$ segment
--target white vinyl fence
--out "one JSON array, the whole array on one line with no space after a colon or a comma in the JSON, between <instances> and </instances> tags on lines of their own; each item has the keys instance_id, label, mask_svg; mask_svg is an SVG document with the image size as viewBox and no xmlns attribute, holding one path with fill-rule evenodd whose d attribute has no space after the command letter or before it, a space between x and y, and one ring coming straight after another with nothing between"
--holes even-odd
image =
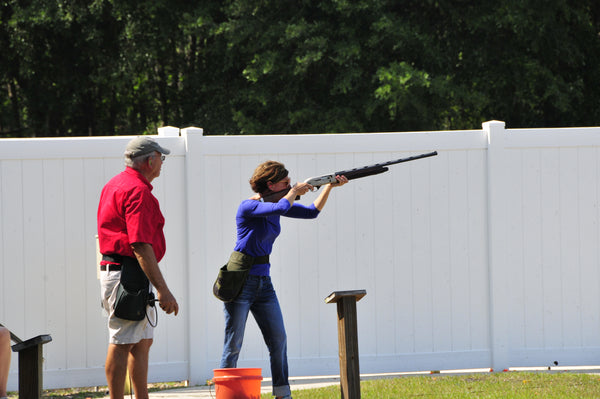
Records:
<instances>
[{"instance_id":1,"label":"white vinyl fence","mask_svg":"<svg viewBox=\"0 0 600 399\"><path fill-rule=\"evenodd\" d=\"M272 255L272 275L283 310L288 336L288 352L291 376L339 374L335 305L325 304L324 298L334 291L364 289L368 293L358 304L360 371L364 373L492 367L496 370L517 366L592 365L600 364L600 163L600 128L552 129L506 129L503 122L484 122L482 130L395 133L239 136L203 136L200 128L161 128L156 139L172 151L153 185L166 219L167 253L160 266L181 307L177 317L160 312L150 359L149 381L187 380L202 385L219 365L223 335L222 304L212 296L211 287L219 267L226 261L235 241L235 212L240 201L252 195L247 181L256 165L269 158L284 162L294 180L437 150L438 156L392 166L387 173L353 181L332 192L328 204L316 220L282 219L282 231ZM49 333L54 341L44 346L44 388L105 385L104 366L107 344L106 320L101 314L96 266L96 213L100 190L111 177L123 169L122 153L130 137L45 139L0 139L0 321L23 339ZM269 377L268 354L255 322L250 317L239 367L262 367L264 376ZM17 359L14 355L8 389L17 387ZM309 193L301 201L308 204L318 193Z\"/></svg>"}]
</instances>

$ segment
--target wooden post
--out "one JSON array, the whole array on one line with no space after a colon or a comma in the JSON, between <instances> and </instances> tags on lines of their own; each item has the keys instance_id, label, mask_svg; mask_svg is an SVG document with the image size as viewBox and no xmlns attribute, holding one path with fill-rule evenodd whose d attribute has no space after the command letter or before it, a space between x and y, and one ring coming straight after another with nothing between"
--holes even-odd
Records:
<instances>
[{"instance_id":1,"label":"wooden post","mask_svg":"<svg viewBox=\"0 0 600 399\"><path fill-rule=\"evenodd\" d=\"M41 335L25 341L22 341L12 346L12 351L19 353L18 359L19 379L19 399L38 399L42 397L43 379L42 365L43 361L43 344L50 342L52 339L50 335Z\"/></svg>"},{"instance_id":2,"label":"wooden post","mask_svg":"<svg viewBox=\"0 0 600 399\"><path fill-rule=\"evenodd\" d=\"M357 319L356 302L366 295L366 290L356 290L352 291L339 291L331 293L325 300L326 303L337 303L338 325L338 334L340 367L341 399L360 399L360 378L359 361Z\"/></svg>"}]
</instances>

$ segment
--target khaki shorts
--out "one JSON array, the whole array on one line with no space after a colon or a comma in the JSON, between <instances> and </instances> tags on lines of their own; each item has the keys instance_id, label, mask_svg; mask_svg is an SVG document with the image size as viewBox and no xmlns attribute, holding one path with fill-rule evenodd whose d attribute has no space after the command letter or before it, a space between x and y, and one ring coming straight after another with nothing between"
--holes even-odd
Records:
<instances>
[{"instance_id":1,"label":"khaki shorts","mask_svg":"<svg viewBox=\"0 0 600 399\"><path fill-rule=\"evenodd\" d=\"M149 318L152 324L156 326L155 309L148 306L146 310L147 318L140 321L132 321L119 318L114 315L114 305L116 298L116 293L120 281L121 271L100 271L102 305L108 316L109 343L114 344L134 344L139 342L143 339L152 339L154 329L147 319Z\"/></svg>"}]
</instances>

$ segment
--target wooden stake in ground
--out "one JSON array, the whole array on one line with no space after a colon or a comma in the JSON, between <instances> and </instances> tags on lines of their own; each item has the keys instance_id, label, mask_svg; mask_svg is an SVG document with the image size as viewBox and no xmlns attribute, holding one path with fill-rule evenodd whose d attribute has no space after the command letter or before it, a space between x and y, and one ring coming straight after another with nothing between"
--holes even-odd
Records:
<instances>
[{"instance_id":1,"label":"wooden stake in ground","mask_svg":"<svg viewBox=\"0 0 600 399\"><path fill-rule=\"evenodd\" d=\"M338 325L338 333L340 368L341 399L360 399L360 380L359 361L356 304L360 299L366 295L366 290L355 290L353 291L339 291L331 293L325 300L326 303L337 303Z\"/></svg>"}]
</instances>

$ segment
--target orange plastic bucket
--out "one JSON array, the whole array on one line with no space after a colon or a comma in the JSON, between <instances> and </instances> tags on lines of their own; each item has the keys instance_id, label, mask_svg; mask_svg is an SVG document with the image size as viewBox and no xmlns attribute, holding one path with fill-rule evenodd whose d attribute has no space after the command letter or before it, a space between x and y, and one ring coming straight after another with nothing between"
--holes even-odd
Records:
<instances>
[{"instance_id":1,"label":"orange plastic bucket","mask_svg":"<svg viewBox=\"0 0 600 399\"><path fill-rule=\"evenodd\" d=\"M213 379L215 386L216 399L260 399L261 393L261 383L262 379L261 372L261 368L227 368L223 369L214 369L214 377Z\"/></svg>"}]
</instances>

